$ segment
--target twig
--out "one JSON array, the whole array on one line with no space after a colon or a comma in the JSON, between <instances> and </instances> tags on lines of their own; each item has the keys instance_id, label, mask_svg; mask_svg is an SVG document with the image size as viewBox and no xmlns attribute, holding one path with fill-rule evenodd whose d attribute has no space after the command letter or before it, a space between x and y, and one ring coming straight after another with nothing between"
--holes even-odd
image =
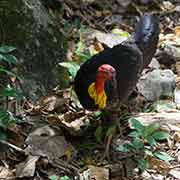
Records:
<instances>
[{"instance_id":1,"label":"twig","mask_svg":"<svg viewBox=\"0 0 180 180\"><path fill-rule=\"evenodd\" d=\"M22 149L6 141L2 140L0 140L0 143L9 147L21 153L26 154L26 152Z\"/></svg>"}]
</instances>

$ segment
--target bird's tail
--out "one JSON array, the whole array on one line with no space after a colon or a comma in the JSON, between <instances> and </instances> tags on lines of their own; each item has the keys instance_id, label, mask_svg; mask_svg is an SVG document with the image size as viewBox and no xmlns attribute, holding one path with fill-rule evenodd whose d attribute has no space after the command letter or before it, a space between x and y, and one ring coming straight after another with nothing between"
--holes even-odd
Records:
<instances>
[{"instance_id":1,"label":"bird's tail","mask_svg":"<svg viewBox=\"0 0 180 180\"><path fill-rule=\"evenodd\" d=\"M158 17L152 14L146 13L140 20L137 25L134 32L133 37L135 41L135 42L142 52L143 54L144 63L144 67L148 65L150 62L157 48L157 46L159 38L160 29L159 25L159 21Z\"/></svg>"}]
</instances>

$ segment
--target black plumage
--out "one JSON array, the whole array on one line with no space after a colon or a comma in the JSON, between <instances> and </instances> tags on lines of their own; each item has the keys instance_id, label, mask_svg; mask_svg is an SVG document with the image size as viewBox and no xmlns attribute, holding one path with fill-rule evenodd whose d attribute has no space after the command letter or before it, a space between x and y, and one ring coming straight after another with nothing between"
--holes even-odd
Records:
<instances>
[{"instance_id":1,"label":"black plumage","mask_svg":"<svg viewBox=\"0 0 180 180\"><path fill-rule=\"evenodd\" d=\"M140 20L136 27L134 32L130 38L122 43L110 49L106 49L88 60L83 64L81 66L75 78L74 84L75 90L80 102L84 108L92 110L98 108L94 101L90 96L88 92L88 88L91 83L95 81L97 73L98 68L103 64L108 64L115 68L116 72L116 79L117 87L113 89L113 81L109 80L105 82L105 92L107 96L107 105L112 103L114 99L119 100L119 102L125 102L135 87L141 72L150 62L156 50L157 46L160 29L159 28L159 22L158 18L154 15L150 14L145 14Z\"/></svg>"}]
</instances>

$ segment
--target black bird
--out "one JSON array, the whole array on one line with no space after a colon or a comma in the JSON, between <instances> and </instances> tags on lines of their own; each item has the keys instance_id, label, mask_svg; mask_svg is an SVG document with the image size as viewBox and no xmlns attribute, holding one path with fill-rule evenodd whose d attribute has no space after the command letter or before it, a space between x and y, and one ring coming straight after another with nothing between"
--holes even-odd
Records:
<instances>
[{"instance_id":1,"label":"black bird","mask_svg":"<svg viewBox=\"0 0 180 180\"><path fill-rule=\"evenodd\" d=\"M123 103L127 100L129 96L135 87L138 80L143 69L147 67L155 53L157 46L160 32L159 23L158 17L152 14L146 13L140 20L137 25L134 32L130 38L118 45L112 48L106 49L98 54L92 57L83 64L81 66L75 78L74 85L76 93L80 102L85 109L94 110L99 109L103 109L114 103L114 102Z\"/></svg>"},{"instance_id":2,"label":"black bird","mask_svg":"<svg viewBox=\"0 0 180 180\"><path fill-rule=\"evenodd\" d=\"M125 41L118 45L110 49L106 49L98 54L92 57L83 64L81 66L79 70L76 75L74 83L75 91L82 106L86 109L91 110L104 109L113 112L112 114L117 116L112 118L118 121L117 117L118 109L121 104L125 103L135 87L138 80L143 69L147 67L150 62L156 51L160 32L159 23L158 17L152 14L146 13L140 20L136 26L135 30L131 37ZM108 157L109 159L109 149L113 134L111 134L107 140L106 149L103 158Z\"/></svg>"}]
</instances>

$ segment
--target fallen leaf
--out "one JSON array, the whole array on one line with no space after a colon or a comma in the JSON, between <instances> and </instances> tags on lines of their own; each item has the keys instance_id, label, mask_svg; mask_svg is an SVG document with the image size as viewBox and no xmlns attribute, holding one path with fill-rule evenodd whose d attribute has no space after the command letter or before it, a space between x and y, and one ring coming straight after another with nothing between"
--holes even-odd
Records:
<instances>
[{"instance_id":1,"label":"fallen leaf","mask_svg":"<svg viewBox=\"0 0 180 180\"><path fill-rule=\"evenodd\" d=\"M0 179L5 179L3 180L8 179L10 178L13 179L14 175L13 177L13 172L8 168L1 166L0 167Z\"/></svg>"},{"instance_id":2,"label":"fallen leaf","mask_svg":"<svg viewBox=\"0 0 180 180\"><path fill-rule=\"evenodd\" d=\"M178 37L180 37L180 26L178 26L174 28L175 35Z\"/></svg>"},{"instance_id":3,"label":"fallen leaf","mask_svg":"<svg viewBox=\"0 0 180 180\"><path fill-rule=\"evenodd\" d=\"M170 167L169 163L163 161L155 158L153 157L148 156L150 157L148 157L149 169L153 169L159 172L160 173L167 174L169 172L170 168Z\"/></svg>"},{"instance_id":4,"label":"fallen leaf","mask_svg":"<svg viewBox=\"0 0 180 180\"><path fill-rule=\"evenodd\" d=\"M88 166L88 169L84 171L80 174L80 179L89 180L89 179L96 180L108 180L109 178L109 170L106 168L94 166L89 165L91 166Z\"/></svg>"},{"instance_id":5,"label":"fallen leaf","mask_svg":"<svg viewBox=\"0 0 180 180\"><path fill-rule=\"evenodd\" d=\"M23 162L17 165L16 168L16 177L22 178L23 177L33 177L35 172L36 166L36 162L38 161L39 157L40 156L28 156L28 157L25 162Z\"/></svg>"},{"instance_id":6,"label":"fallen leaf","mask_svg":"<svg viewBox=\"0 0 180 180\"><path fill-rule=\"evenodd\" d=\"M180 169L171 169L169 173L169 174L175 178L180 179Z\"/></svg>"}]
</instances>

